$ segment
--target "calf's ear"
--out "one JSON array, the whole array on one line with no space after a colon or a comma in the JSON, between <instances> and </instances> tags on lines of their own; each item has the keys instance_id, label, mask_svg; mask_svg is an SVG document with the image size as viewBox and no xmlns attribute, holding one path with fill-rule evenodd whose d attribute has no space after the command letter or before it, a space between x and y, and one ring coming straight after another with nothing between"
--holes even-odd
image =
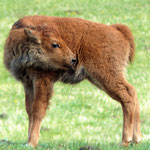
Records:
<instances>
[{"instance_id":1,"label":"calf's ear","mask_svg":"<svg viewBox=\"0 0 150 150\"><path fill-rule=\"evenodd\" d=\"M33 32L33 31L27 28L24 28L24 31L26 35L27 35L29 39L39 43L39 40L36 34L34 33Z\"/></svg>"}]
</instances>

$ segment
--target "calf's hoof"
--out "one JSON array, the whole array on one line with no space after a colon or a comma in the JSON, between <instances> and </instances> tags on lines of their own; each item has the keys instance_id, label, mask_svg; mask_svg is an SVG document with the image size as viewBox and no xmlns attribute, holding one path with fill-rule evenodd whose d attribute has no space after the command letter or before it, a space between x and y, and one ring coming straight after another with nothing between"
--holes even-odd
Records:
<instances>
[{"instance_id":1,"label":"calf's hoof","mask_svg":"<svg viewBox=\"0 0 150 150\"><path fill-rule=\"evenodd\" d=\"M28 142L28 146L32 148L34 148L38 145L37 144L30 142Z\"/></svg>"},{"instance_id":2,"label":"calf's hoof","mask_svg":"<svg viewBox=\"0 0 150 150\"><path fill-rule=\"evenodd\" d=\"M131 142L132 142L132 138L127 139L129 140L124 141L124 140L120 143L120 147L128 147Z\"/></svg>"},{"instance_id":3,"label":"calf's hoof","mask_svg":"<svg viewBox=\"0 0 150 150\"><path fill-rule=\"evenodd\" d=\"M133 138L133 142L136 144L140 143L142 139L141 139L140 135L139 137L135 137Z\"/></svg>"}]
</instances>

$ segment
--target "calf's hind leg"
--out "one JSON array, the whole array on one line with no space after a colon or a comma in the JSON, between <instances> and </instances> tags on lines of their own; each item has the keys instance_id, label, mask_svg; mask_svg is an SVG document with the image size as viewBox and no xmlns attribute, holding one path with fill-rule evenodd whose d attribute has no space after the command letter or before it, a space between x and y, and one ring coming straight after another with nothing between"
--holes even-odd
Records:
<instances>
[{"instance_id":1,"label":"calf's hind leg","mask_svg":"<svg viewBox=\"0 0 150 150\"><path fill-rule=\"evenodd\" d=\"M34 78L33 83L34 96L33 99L31 110L31 116L30 114L31 120L31 124L29 126L29 132L28 145L32 147L36 147L37 143L38 145L39 138L40 128L42 120L44 117L46 113L46 110L48 106L48 102L51 95L52 95L53 83L50 78L50 77L40 75L40 77L38 77Z\"/></svg>"},{"instance_id":2,"label":"calf's hind leg","mask_svg":"<svg viewBox=\"0 0 150 150\"><path fill-rule=\"evenodd\" d=\"M136 106L134 118L134 127L133 140L136 144L140 142L141 140L141 136L140 121L140 111L138 99L136 97Z\"/></svg>"},{"instance_id":3,"label":"calf's hind leg","mask_svg":"<svg viewBox=\"0 0 150 150\"><path fill-rule=\"evenodd\" d=\"M115 75L117 74L115 72L114 75L111 71L110 73L107 69L107 74L103 69L103 73L94 72L92 75L96 80L98 83L95 85L102 85L105 92L114 99L118 101L121 104L123 112L123 127L122 144L120 145L127 146L133 139L133 133L134 117L136 105L138 106L138 103L136 103L136 92L133 86L128 83L124 78L122 74Z\"/></svg>"}]
</instances>

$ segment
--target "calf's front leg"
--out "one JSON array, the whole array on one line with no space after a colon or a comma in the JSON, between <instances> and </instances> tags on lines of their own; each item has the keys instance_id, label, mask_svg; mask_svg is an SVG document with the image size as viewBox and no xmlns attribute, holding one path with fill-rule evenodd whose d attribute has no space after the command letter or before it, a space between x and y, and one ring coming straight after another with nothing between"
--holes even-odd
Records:
<instances>
[{"instance_id":1,"label":"calf's front leg","mask_svg":"<svg viewBox=\"0 0 150 150\"><path fill-rule=\"evenodd\" d=\"M29 125L28 145L32 147L36 147L38 143L39 139L40 128L42 120L44 117L45 116L47 107L48 107L49 99L52 95L53 84L52 80L48 77L46 76L42 76L34 78L33 83L33 99L30 107L29 116Z\"/></svg>"},{"instance_id":2,"label":"calf's front leg","mask_svg":"<svg viewBox=\"0 0 150 150\"><path fill-rule=\"evenodd\" d=\"M30 83L26 83L22 84L24 85L25 97L25 99L26 111L28 115L29 121L28 136L28 139L30 135L29 134L30 134L30 130L32 125L31 110L32 110L31 107L32 109L33 95L34 95L33 90L33 84L31 81Z\"/></svg>"}]
</instances>

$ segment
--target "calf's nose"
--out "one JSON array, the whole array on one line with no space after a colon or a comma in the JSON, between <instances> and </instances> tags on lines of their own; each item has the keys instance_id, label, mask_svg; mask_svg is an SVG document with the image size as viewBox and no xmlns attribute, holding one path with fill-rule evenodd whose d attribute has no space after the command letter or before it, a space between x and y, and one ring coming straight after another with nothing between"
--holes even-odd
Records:
<instances>
[{"instance_id":1,"label":"calf's nose","mask_svg":"<svg viewBox=\"0 0 150 150\"><path fill-rule=\"evenodd\" d=\"M76 63L76 58L73 58L71 63L72 65Z\"/></svg>"}]
</instances>

